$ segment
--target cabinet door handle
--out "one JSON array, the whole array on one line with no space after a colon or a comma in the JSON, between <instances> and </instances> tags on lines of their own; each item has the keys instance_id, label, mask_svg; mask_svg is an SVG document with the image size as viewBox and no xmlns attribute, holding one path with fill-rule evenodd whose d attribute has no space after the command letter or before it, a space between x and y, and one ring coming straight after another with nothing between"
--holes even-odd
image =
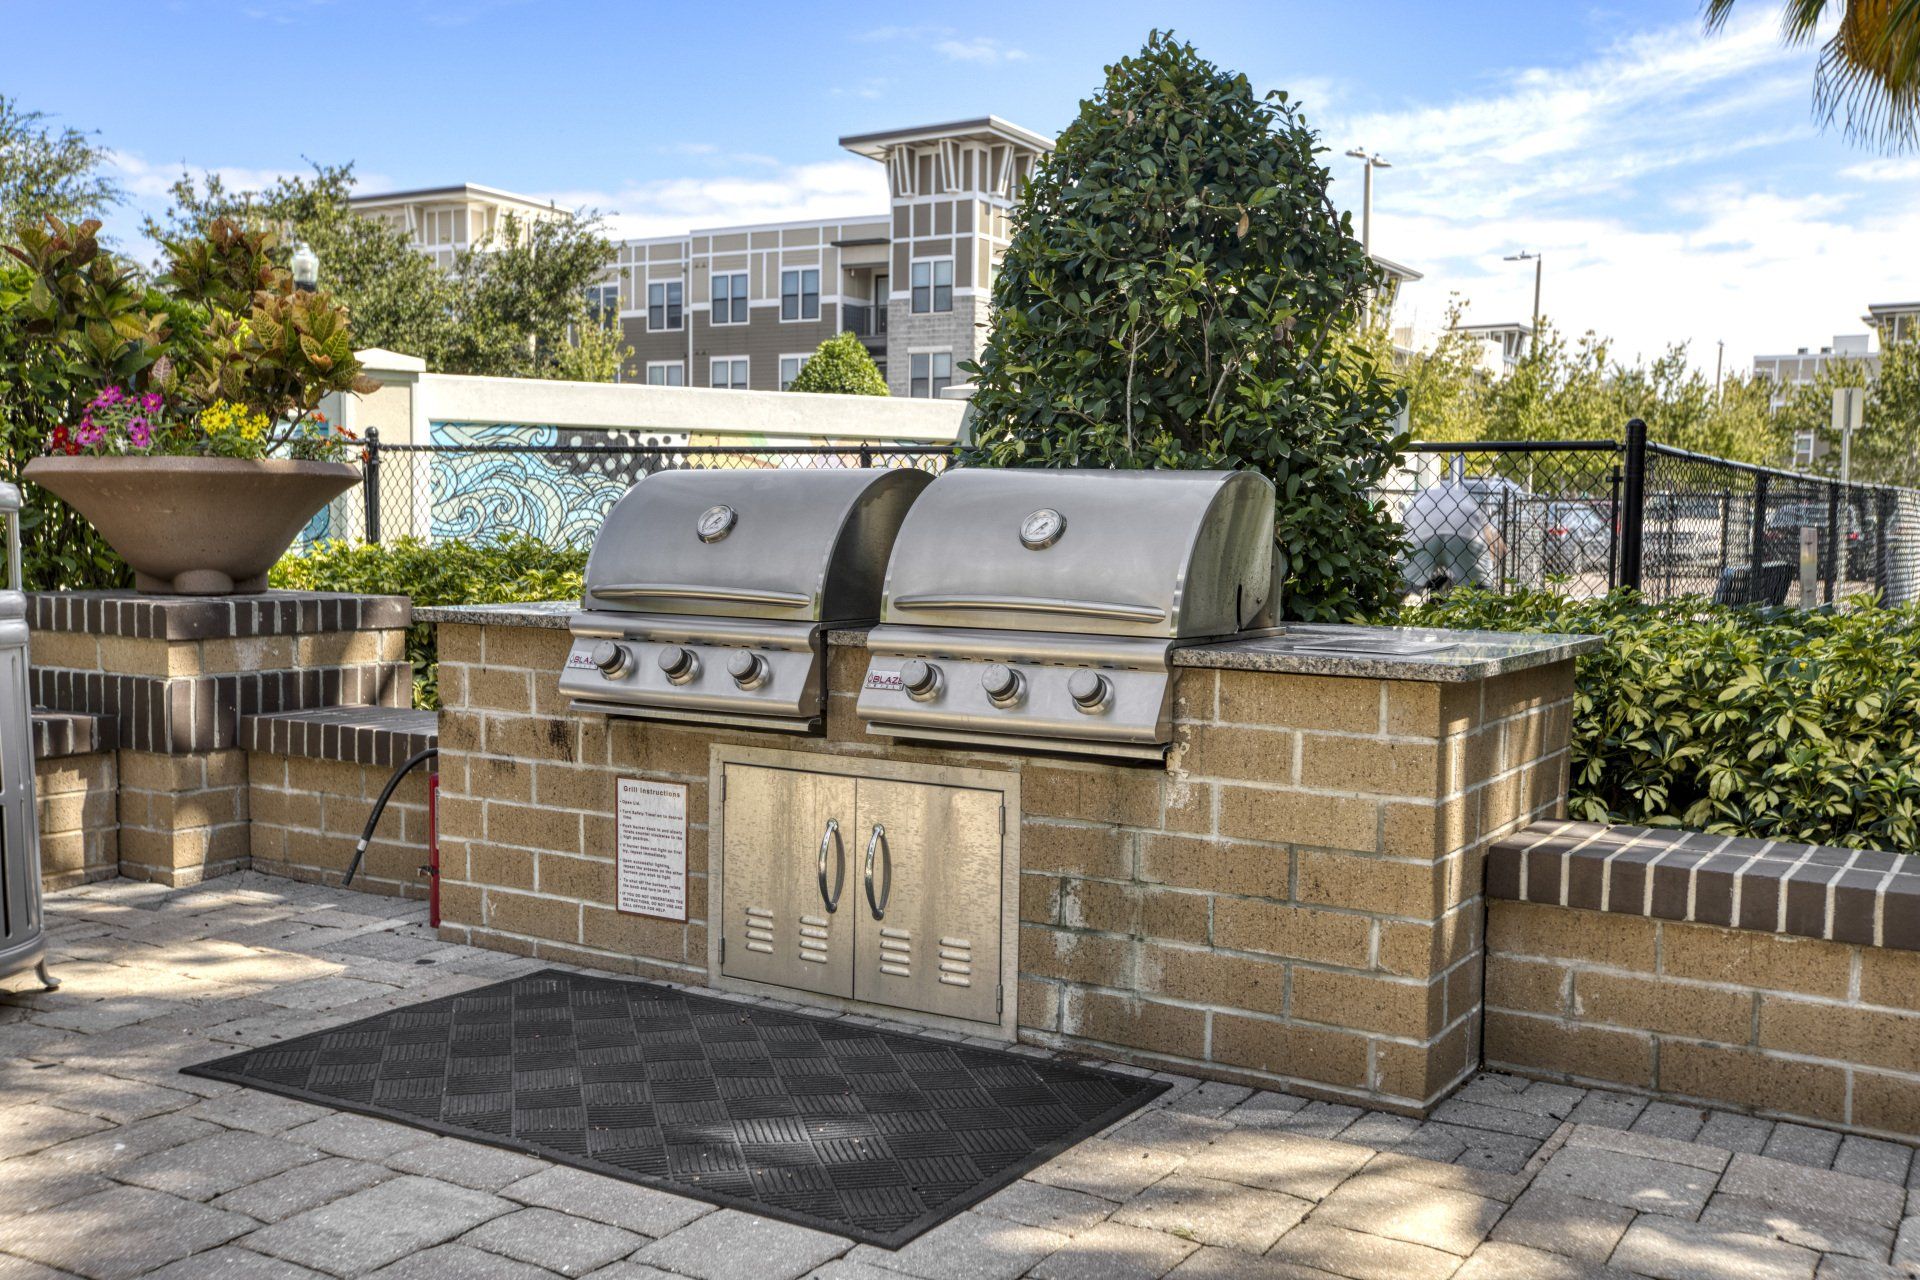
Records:
<instances>
[{"instance_id":1,"label":"cabinet door handle","mask_svg":"<svg viewBox=\"0 0 1920 1280\"><path fill-rule=\"evenodd\" d=\"M830 818L826 824L819 847L817 863L817 876L818 888L826 911L831 914L837 910L839 893L830 893L827 876L828 854L830 844L842 855L838 860L843 863L844 857L841 847L839 825L836 819Z\"/></svg>"},{"instance_id":2,"label":"cabinet door handle","mask_svg":"<svg viewBox=\"0 0 1920 1280\"><path fill-rule=\"evenodd\" d=\"M884 825L874 824L866 849L864 876L865 892L874 920L884 919L885 906L891 892L891 869L890 850L887 846ZM886 891L876 900L874 879L876 850L886 851Z\"/></svg>"}]
</instances>

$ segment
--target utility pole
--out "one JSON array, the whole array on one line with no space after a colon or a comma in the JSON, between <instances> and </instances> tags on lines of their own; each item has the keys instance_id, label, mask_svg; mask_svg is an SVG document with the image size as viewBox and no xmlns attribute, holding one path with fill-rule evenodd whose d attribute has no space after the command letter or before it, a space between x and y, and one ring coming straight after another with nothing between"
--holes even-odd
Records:
<instances>
[{"instance_id":1,"label":"utility pole","mask_svg":"<svg viewBox=\"0 0 1920 1280\"><path fill-rule=\"evenodd\" d=\"M1391 164L1383 158L1360 147L1355 147L1344 153L1349 157L1363 161L1363 185L1362 238L1363 250L1371 263L1371 218L1373 171L1377 168L1392 168ZM1373 298L1370 292L1366 302L1366 320L1371 320Z\"/></svg>"},{"instance_id":2,"label":"utility pole","mask_svg":"<svg viewBox=\"0 0 1920 1280\"><path fill-rule=\"evenodd\" d=\"M1717 345L1715 391L1715 399L1717 403L1721 398L1722 379L1724 359L1724 340L1718 340Z\"/></svg>"},{"instance_id":3,"label":"utility pole","mask_svg":"<svg viewBox=\"0 0 1920 1280\"><path fill-rule=\"evenodd\" d=\"M1371 256L1371 218L1373 171L1377 168L1391 168L1392 164L1377 154L1368 152L1365 148L1356 147L1344 153L1349 157L1361 160L1363 164L1362 242L1364 250Z\"/></svg>"},{"instance_id":4,"label":"utility pole","mask_svg":"<svg viewBox=\"0 0 1920 1280\"><path fill-rule=\"evenodd\" d=\"M1532 315L1532 325L1533 333L1529 342L1529 355L1537 345L1541 320L1541 301L1543 254L1530 251L1523 251L1505 256L1504 261L1533 261L1535 265L1535 274Z\"/></svg>"}]
</instances>

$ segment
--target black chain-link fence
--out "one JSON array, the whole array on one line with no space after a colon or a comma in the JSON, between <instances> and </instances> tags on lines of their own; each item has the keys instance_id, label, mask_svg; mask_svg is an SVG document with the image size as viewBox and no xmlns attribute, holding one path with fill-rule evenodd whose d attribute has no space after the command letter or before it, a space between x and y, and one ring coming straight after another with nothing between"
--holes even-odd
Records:
<instances>
[{"instance_id":1,"label":"black chain-link fence","mask_svg":"<svg viewBox=\"0 0 1920 1280\"><path fill-rule=\"evenodd\" d=\"M1652 443L1638 420L1628 423L1624 441L1423 443L1411 446L1407 464L1387 487L1387 499L1406 528L1410 550L1404 575L1408 591L1419 594L1466 583L1501 590L1540 586L1585 599L1619 586L1636 586L1651 599L1703 594L1725 603L1824 604L1875 590L1890 604L1920 600L1920 491L1859 484L1728 461Z\"/></svg>"},{"instance_id":2,"label":"black chain-link fence","mask_svg":"<svg viewBox=\"0 0 1920 1280\"><path fill-rule=\"evenodd\" d=\"M1727 461L1651 443L1636 420L1621 441L1415 443L1381 492L1409 536L1404 582L1414 596L1466 583L1501 590L1535 586L1588 598L1625 584L1655 599L1698 593L1729 603L1829 604L1872 589L1894 604L1920 599L1920 491L1856 484ZM362 485L318 516L304 538L484 540L511 532L571 545L588 545L613 502L645 474L671 469L914 467L936 472L951 464L952 447L901 444L690 446L629 442L383 444L370 432Z\"/></svg>"}]
</instances>

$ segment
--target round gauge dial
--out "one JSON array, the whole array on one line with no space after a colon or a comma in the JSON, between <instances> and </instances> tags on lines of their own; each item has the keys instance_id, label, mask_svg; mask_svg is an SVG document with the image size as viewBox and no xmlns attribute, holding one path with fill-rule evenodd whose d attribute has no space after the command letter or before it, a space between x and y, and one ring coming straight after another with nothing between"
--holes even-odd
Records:
<instances>
[{"instance_id":1,"label":"round gauge dial","mask_svg":"<svg viewBox=\"0 0 1920 1280\"><path fill-rule=\"evenodd\" d=\"M1044 508L1035 511L1026 517L1020 528L1020 541L1030 549L1038 550L1052 545L1059 540L1066 527L1066 519L1057 509Z\"/></svg>"},{"instance_id":2,"label":"round gauge dial","mask_svg":"<svg viewBox=\"0 0 1920 1280\"><path fill-rule=\"evenodd\" d=\"M696 533L701 541L709 543L715 542L727 536L737 522L737 512L729 506L721 504L710 507L700 515L696 523Z\"/></svg>"}]
</instances>

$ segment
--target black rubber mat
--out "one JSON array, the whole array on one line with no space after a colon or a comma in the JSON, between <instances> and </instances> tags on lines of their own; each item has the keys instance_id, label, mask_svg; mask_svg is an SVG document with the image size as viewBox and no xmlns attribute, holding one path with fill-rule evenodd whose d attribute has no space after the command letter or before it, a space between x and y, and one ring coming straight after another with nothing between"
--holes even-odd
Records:
<instances>
[{"instance_id":1,"label":"black rubber mat","mask_svg":"<svg viewBox=\"0 0 1920 1280\"><path fill-rule=\"evenodd\" d=\"M509 1149L895 1249L1165 1091L1160 1081L699 995L648 982L547 970L186 1068L186 1073L231 1082Z\"/></svg>"}]
</instances>

